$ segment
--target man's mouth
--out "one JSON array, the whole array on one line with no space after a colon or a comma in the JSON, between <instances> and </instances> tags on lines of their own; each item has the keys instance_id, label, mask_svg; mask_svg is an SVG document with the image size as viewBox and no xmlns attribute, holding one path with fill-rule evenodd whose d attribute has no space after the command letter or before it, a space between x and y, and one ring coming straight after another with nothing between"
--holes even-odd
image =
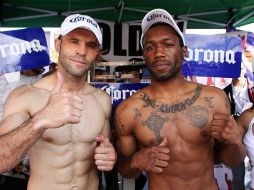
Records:
<instances>
[{"instance_id":1,"label":"man's mouth","mask_svg":"<svg viewBox=\"0 0 254 190\"><path fill-rule=\"evenodd\" d=\"M76 62L80 64L87 64L87 61L83 59L71 59L71 61Z\"/></svg>"},{"instance_id":2,"label":"man's mouth","mask_svg":"<svg viewBox=\"0 0 254 190\"><path fill-rule=\"evenodd\" d=\"M162 67L169 66L169 63L165 61L157 61L152 63L152 67Z\"/></svg>"}]
</instances>

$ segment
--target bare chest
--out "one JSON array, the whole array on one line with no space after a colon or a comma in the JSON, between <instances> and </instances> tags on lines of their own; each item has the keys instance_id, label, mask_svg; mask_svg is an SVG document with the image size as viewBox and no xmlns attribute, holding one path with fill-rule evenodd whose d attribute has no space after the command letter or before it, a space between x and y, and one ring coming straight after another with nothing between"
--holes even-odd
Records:
<instances>
[{"instance_id":1,"label":"bare chest","mask_svg":"<svg viewBox=\"0 0 254 190\"><path fill-rule=\"evenodd\" d=\"M95 137L101 133L103 128L106 121L105 118L106 120L105 114L101 106L95 99L89 98L84 98L84 105L83 103L84 108L83 109L80 123L76 124L68 124L61 126L57 128L47 129L42 136L41 140L49 143L58 144L77 143L75 142L85 143L89 143L94 142ZM42 103L36 107L32 108L31 112L35 113L38 108L46 106Z\"/></svg>"},{"instance_id":2,"label":"bare chest","mask_svg":"<svg viewBox=\"0 0 254 190\"><path fill-rule=\"evenodd\" d=\"M167 136L169 144L173 145L177 142L187 142L193 144L198 144L209 140L210 136L210 125L212 118L212 113L210 109L206 106L201 104L194 104L186 109L175 112L162 112L159 110L153 109L153 110L145 108L140 110L140 112L135 114L135 122L136 126L133 131L141 143L146 146L151 146L160 142L163 136Z\"/></svg>"}]
</instances>

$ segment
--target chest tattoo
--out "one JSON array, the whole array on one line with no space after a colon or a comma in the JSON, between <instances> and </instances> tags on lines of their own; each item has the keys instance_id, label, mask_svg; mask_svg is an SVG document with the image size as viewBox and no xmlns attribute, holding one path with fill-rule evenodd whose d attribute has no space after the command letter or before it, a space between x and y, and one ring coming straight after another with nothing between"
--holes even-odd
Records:
<instances>
[{"instance_id":1,"label":"chest tattoo","mask_svg":"<svg viewBox=\"0 0 254 190\"><path fill-rule=\"evenodd\" d=\"M204 106L196 105L198 106L193 106L189 107L186 113L187 118L194 127L199 128L199 129L204 128L208 121L209 113L208 114L208 109Z\"/></svg>"},{"instance_id":2,"label":"chest tattoo","mask_svg":"<svg viewBox=\"0 0 254 190\"><path fill-rule=\"evenodd\" d=\"M202 91L202 85L200 84L198 84L194 92L194 94L191 98L187 98L181 102L179 102L175 104L170 105L165 103L159 102L157 102L153 99L149 97L147 93L143 92L141 95L141 97L142 101L146 104L143 106L147 107L151 107L157 111L164 113L174 113L181 112L187 109L188 107L196 102Z\"/></svg>"},{"instance_id":3,"label":"chest tattoo","mask_svg":"<svg viewBox=\"0 0 254 190\"><path fill-rule=\"evenodd\" d=\"M159 142L161 139L160 135L160 131L166 122L169 121L169 117L162 117L159 115L155 113L152 113L148 118L147 120L142 122L142 126L147 126L154 134L156 138L156 142Z\"/></svg>"}]
</instances>

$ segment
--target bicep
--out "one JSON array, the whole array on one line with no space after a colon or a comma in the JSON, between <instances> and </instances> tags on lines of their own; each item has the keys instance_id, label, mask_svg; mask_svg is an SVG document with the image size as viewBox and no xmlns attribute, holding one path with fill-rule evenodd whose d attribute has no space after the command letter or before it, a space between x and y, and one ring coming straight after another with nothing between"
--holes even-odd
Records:
<instances>
[{"instance_id":1,"label":"bicep","mask_svg":"<svg viewBox=\"0 0 254 190\"><path fill-rule=\"evenodd\" d=\"M14 92L9 95L4 105L3 112L3 118L1 123L0 124L0 134L4 134L16 128L22 124L24 122L30 118L30 116L26 110L24 106L26 103L18 94L17 96L17 92Z\"/></svg>"},{"instance_id":2,"label":"bicep","mask_svg":"<svg viewBox=\"0 0 254 190\"><path fill-rule=\"evenodd\" d=\"M223 90L219 89L218 90L215 94L215 112L218 113L231 114L231 109L230 104L228 98Z\"/></svg>"},{"instance_id":3,"label":"bicep","mask_svg":"<svg viewBox=\"0 0 254 190\"><path fill-rule=\"evenodd\" d=\"M125 157L129 157L133 155L137 150L137 143L135 137L132 135L124 135L126 136L121 135L117 135L117 139L116 144L117 151L119 155Z\"/></svg>"},{"instance_id":4,"label":"bicep","mask_svg":"<svg viewBox=\"0 0 254 190\"><path fill-rule=\"evenodd\" d=\"M244 136L247 131L250 123L252 119L254 114L251 110L252 109L247 109L249 110L246 110L236 119L238 126L242 132L243 134Z\"/></svg>"},{"instance_id":5,"label":"bicep","mask_svg":"<svg viewBox=\"0 0 254 190\"><path fill-rule=\"evenodd\" d=\"M122 156L127 157L132 156L132 154L136 152L137 148L137 142L135 137L133 133L133 120L130 119L130 113L122 110L122 108L116 110L115 119L115 125L117 137L116 140L116 144L117 152Z\"/></svg>"},{"instance_id":6,"label":"bicep","mask_svg":"<svg viewBox=\"0 0 254 190\"><path fill-rule=\"evenodd\" d=\"M11 114L10 114L3 119L0 124L0 135L5 134L20 126L23 123L30 118L29 114L25 112L16 112Z\"/></svg>"},{"instance_id":7,"label":"bicep","mask_svg":"<svg viewBox=\"0 0 254 190\"><path fill-rule=\"evenodd\" d=\"M111 136L111 133L109 119L107 118L106 117L105 121L101 134L102 135L105 137L109 138L110 140Z\"/></svg>"},{"instance_id":8,"label":"bicep","mask_svg":"<svg viewBox=\"0 0 254 190\"><path fill-rule=\"evenodd\" d=\"M110 97L104 92L102 91L98 91L100 92L97 98L97 99L100 103L101 107L102 106L104 114L105 120L101 134L102 135L109 138L111 137L111 133L110 122L112 106Z\"/></svg>"}]
</instances>

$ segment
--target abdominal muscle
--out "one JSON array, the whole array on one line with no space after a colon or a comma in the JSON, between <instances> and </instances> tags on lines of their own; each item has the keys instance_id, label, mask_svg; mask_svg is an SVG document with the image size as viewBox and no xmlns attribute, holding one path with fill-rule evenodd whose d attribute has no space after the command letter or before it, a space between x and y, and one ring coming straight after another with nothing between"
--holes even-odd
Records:
<instances>
[{"instance_id":1,"label":"abdominal muscle","mask_svg":"<svg viewBox=\"0 0 254 190\"><path fill-rule=\"evenodd\" d=\"M170 161L168 167L164 169L164 172L159 174L153 173L149 173L148 176L149 186L149 190L158 190L156 189L165 190L218 190L214 176L213 169L213 163L211 159L201 160L196 161L184 162L173 160L175 161Z\"/></svg>"},{"instance_id":2,"label":"abdominal muscle","mask_svg":"<svg viewBox=\"0 0 254 190\"><path fill-rule=\"evenodd\" d=\"M94 153L94 149L96 145L96 141L84 142L78 140L80 139L75 139L67 137L62 134L63 138L55 137L56 141L46 141L42 138L31 148L29 152L30 168L30 176L28 184L28 190L71 190L94 190L98 189L98 183L97 170L95 166L93 157ZM45 135L50 137L50 134ZM52 134L54 135L54 131Z\"/></svg>"}]
</instances>

